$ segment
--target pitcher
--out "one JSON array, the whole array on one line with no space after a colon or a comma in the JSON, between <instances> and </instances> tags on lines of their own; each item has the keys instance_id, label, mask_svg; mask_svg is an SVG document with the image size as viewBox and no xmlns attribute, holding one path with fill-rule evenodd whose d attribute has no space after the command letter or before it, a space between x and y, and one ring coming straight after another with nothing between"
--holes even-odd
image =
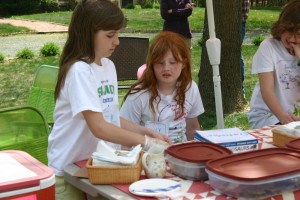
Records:
<instances>
[{"instance_id":1,"label":"pitcher","mask_svg":"<svg viewBox=\"0 0 300 200\"><path fill-rule=\"evenodd\" d=\"M161 178L165 176L167 171L166 162L165 163L164 152L164 147L157 145L153 145L148 151L143 154L142 161L143 166L145 173L148 178Z\"/></svg>"}]
</instances>

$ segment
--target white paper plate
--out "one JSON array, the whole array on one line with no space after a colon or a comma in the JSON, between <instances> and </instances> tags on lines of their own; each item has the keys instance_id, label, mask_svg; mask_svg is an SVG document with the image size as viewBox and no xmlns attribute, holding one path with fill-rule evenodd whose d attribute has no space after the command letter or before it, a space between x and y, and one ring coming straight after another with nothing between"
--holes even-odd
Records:
<instances>
[{"instance_id":1,"label":"white paper plate","mask_svg":"<svg viewBox=\"0 0 300 200\"><path fill-rule=\"evenodd\" d=\"M153 179L146 179L142 180L132 183L129 187L129 191L133 194L141 196L157 196L166 193L177 191L181 189L181 184L175 181L166 179L155 178Z\"/></svg>"}]
</instances>

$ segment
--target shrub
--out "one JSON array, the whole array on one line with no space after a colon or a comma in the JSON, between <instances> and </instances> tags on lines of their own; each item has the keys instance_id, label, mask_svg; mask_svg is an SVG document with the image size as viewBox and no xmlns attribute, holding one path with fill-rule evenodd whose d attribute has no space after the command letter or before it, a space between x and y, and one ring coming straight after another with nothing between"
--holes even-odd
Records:
<instances>
[{"instance_id":1,"label":"shrub","mask_svg":"<svg viewBox=\"0 0 300 200\"><path fill-rule=\"evenodd\" d=\"M153 8L153 4L152 3L148 3L146 4L141 8L144 9L152 9Z\"/></svg>"},{"instance_id":2,"label":"shrub","mask_svg":"<svg viewBox=\"0 0 300 200\"><path fill-rule=\"evenodd\" d=\"M139 3L142 9L147 8L153 8L153 6L154 0L138 0L138 5Z\"/></svg>"},{"instance_id":3,"label":"shrub","mask_svg":"<svg viewBox=\"0 0 300 200\"><path fill-rule=\"evenodd\" d=\"M160 4L155 3L154 6L155 9L160 9Z\"/></svg>"},{"instance_id":4,"label":"shrub","mask_svg":"<svg viewBox=\"0 0 300 200\"><path fill-rule=\"evenodd\" d=\"M51 12L58 11L59 9L59 4L57 0L41 0L41 7L44 12Z\"/></svg>"},{"instance_id":5,"label":"shrub","mask_svg":"<svg viewBox=\"0 0 300 200\"><path fill-rule=\"evenodd\" d=\"M51 42L44 44L44 45L40 50L40 54L45 57L58 55L60 52L60 47L56 44L52 42Z\"/></svg>"},{"instance_id":6,"label":"shrub","mask_svg":"<svg viewBox=\"0 0 300 200\"><path fill-rule=\"evenodd\" d=\"M197 44L201 47L203 44L203 38L199 38L197 41Z\"/></svg>"},{"instance_id":7,"label":"shrub","mask_svg":"<svg viewBox=\"0 0 300 200\"><path fill-rule=\"evenodd\" d=\"M4 62L5 58L4 54L0 53L0 62Z\"/></svg>"},{"instance_id":8,"label":"shrub","mask_svg":"<svg viewBox=\"0 0 300 200\"><path fill-rule=\"evenodd\" d=\"M266 37L259 35L261 36L258 36L252 39L252 44L256 45L254 46L259 46L261 42L265 39L266 39Z\"/></svg>"},{"instance_id":9,"label":"shrub","mask_svg":"<svg viewBox=\"0 0 300 200\"><path fill-rule=\"evenodd\" d=\"M74 9L80 0L68 0L70 9L73 10L74 10Z\"/></svg>"},{"instance_id":10,"label":"shrub","mask_svg":"<svg viewBox=\"0 0 300 200\"><path fill-rule=\"evenodd\" d=\"M135 5L133 3L130 3L126 4L127 5L123 8L128 9L135 9Z\"/></svg>"},{"instance_id":11,"label":"shrub","mask_svg":"<svg viewBox=\"0 0 300 200\"><path fill-rule=\"evenodd\" d=\"M1 0L1 10L6 12L3 14L10 15L16 15L28 13L32 13L38 11L38 10L40 6L40 1L42 0Z\"/></svg>"},{"instance_id":12,"label":"shrub","mask_svg":"<svg viewBox=\"0 0 300 200\"><path fill-rule=\"evenodd\" d=\"M31 49L27 48L24 48L24 49L17 52L16 57L19 59L30 59L34 57L34 53Z\"/></svg>"}]
</instances>

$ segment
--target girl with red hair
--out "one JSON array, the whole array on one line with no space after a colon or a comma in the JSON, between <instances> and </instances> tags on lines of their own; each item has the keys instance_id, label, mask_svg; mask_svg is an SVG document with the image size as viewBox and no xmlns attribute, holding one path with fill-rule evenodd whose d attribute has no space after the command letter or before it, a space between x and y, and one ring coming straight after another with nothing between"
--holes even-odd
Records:
<instances>
[{"instance_id":1,"label":"girl with red hair","mask_svg":"<svg viewBox=\"0 0 300 200\"><path fill-rule=\"evenodd\" d=\"M160 32L155 38L149 50L147 58L146 68L141 78L136 83L132 85L130 89L124 98L123 105L119 114L124 118L135 123L151 128L164 134L170 138L173 143L183 142L187 140L192 140L194 131L200 129L200 125L198 121L198 116L204 112L202 101L197 84L192 80L190 56L190 51L185 42L184 38L178 34L171 32Z\"/></svg>"}]
</instances>

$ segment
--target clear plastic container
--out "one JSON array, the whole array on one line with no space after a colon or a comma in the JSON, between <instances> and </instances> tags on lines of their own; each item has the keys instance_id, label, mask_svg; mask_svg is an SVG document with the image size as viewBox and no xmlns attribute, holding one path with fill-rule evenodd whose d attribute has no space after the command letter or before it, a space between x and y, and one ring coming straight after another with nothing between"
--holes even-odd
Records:
<instances>
[{"instance_id":1,"label":"clear plastic container","mask_svg":"<svg viewBox=\"0 0 300 200\"><path fill-rule=\"evenodd\" d=\"M186 143L178 144L170 146L166 151L166 155L165 157L171 170L171 172L182 178L193 180L207 180L208 176L205 170L205 163L209 160L218 158L233 154L232 152L226 148L222 146L211 143L203 142L188 142Z\"/></svg>"},{"instance_id":2,"label":"clear plastic container","mask_svg":"<svg viewBox=\"0 0 300 200\"><path fill-rule=\"evenodd\" d=\"M208 176L206 172L205 171L205 165L202 163L193 163L184 161L176 158L170 155L166 155L166 161L167 161L172 173L176 174L177 176L191 180L207 180L208 178Z\"/></svg>"},{"instance_id":3,"label":"clear plastic container","mask_svg":"<svg viewBox=\"0 0 300 200\"><path fill-rule=\"evenodd\" d=\"M217 191L226 195L240 199L253 200L263 199L286 192L300 189L300 152L288 149L280 148L273 148L271 149L266 149L238 154L219 159L208 161L206 167L206 171L208 174L210 185Z\"/></svg>"}]
</instances>

